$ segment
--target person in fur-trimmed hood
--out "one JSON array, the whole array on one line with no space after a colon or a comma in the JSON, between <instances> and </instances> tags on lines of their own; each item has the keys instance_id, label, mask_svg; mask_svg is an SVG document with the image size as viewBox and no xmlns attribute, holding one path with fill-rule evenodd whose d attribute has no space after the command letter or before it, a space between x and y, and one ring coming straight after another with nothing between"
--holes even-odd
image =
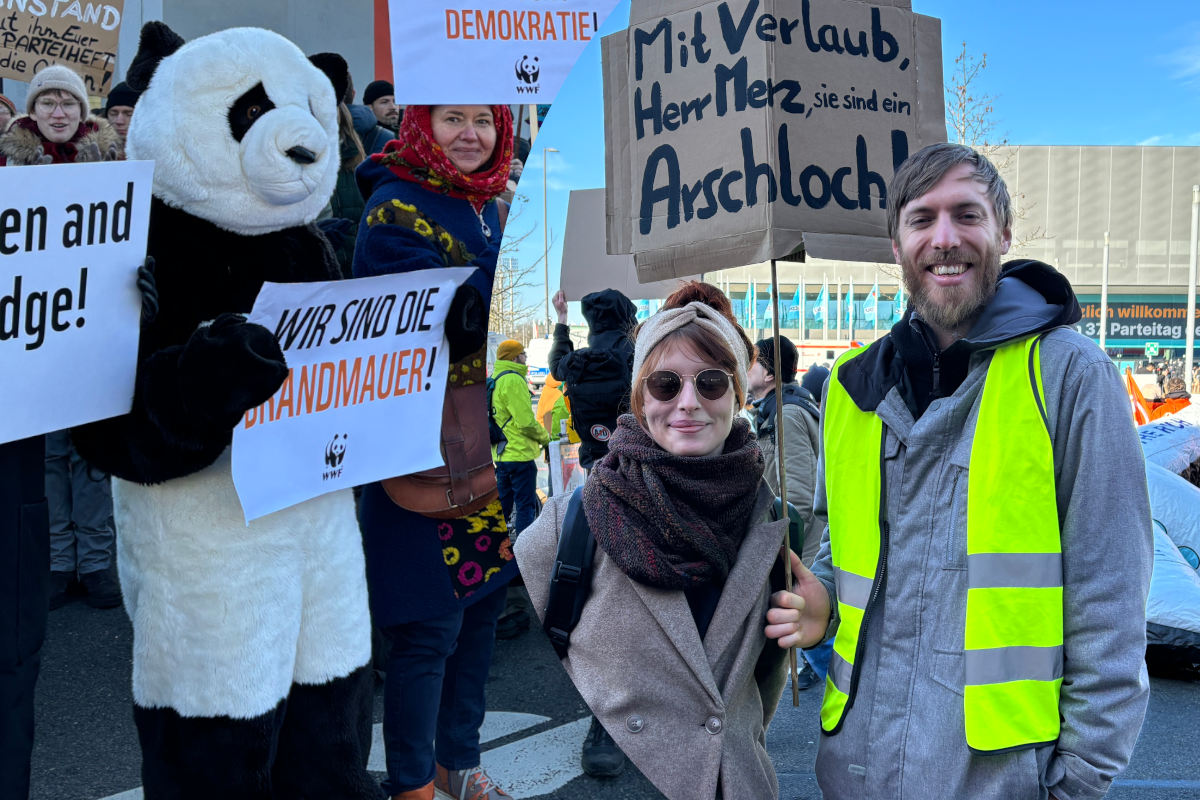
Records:
<instances>
[{"instance_id":1,"label":"person in fur-trimmed hood","mask_svg":"<svg viewBox=\"0 0 1200 800\"><path fill-rule=\"evenodd\" d=\"M82 79L68 67L57 65L39 71L31 81L26 103L27 116L16 119L0 138L0 166L13 166L93 162L117 159L120 143L117 133L106 120L95 117L85 117L89 99Z\"/></svg>"}]
</instances>

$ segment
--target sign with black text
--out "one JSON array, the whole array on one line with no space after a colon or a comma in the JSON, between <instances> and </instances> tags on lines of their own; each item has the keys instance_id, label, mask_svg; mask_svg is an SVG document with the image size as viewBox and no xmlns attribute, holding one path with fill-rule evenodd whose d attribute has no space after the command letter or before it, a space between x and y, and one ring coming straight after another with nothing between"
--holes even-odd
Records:
<instances>
[{"instance_id":1,"label":"sign with black text","mask_svg":"<svg viewBox=\"0 0 1200 800\"><path fill-rule=\"evenodd\" d=\"M785 257L802 246L813 256L846 260L892 261L886 226L886 183L910 152L946 139L939 20L912 13L908 0L870 3L847 0L736 0L697 4L683 0L634 0L629 29L603 38L608 252L634 254L641 281L662 280Z\"/></svg>"},{"instance_id":2,"label":"sign with black text","mask_svg":"<svg viewBox=\"0 0 1200 800\"><path fill-rule=\"evenodd\" d=\"M131 408L136 374L141 305L136 272L145 260L154 162L125 162L0 168L0 380L6 388L0 395L0 442L7 442L127 413Z\"/></svg>"},{"instance_id":3,"label":"sign with black text","mask_svg":"<svg viewBox=\"0 0 1200 800\"><path fill-rule=\"evenodd\" d=\"M83 78L89 95L106 97L112 87L124 0L104 0L100 2L85 0L11 0L6 4L0 2L0 77L29 82L36 73L48 66L59 64L69 67Z\"/></svg>"},{"instance_id":4,"label":"sign with black text","mask_svg":"<svg viewBox=\"0 0 1200 800\"><path fill-rule=\"evenodd\" d=\"M615 5L617 0L474 0L452 3L441 0L388 0L394 73L395 101L400 104L550 104L577 59Z\"/></svg>"},{"instance_id":5,"label":"sign with black text","mask_svg":"<svg viewBox=\"0 0 1200 800\"><path fill-rule=\"evenodd\" d=\"M442 466L440 446L442 406L450 367L442 329L457 287L473 273L473 267L428 270L344 281L290 284L264 283L249 319L275 332L290 371L279 391L268 402L247 412L233 433L232 474L247 522L325 493Z\"/></svg>"}]
</instances>

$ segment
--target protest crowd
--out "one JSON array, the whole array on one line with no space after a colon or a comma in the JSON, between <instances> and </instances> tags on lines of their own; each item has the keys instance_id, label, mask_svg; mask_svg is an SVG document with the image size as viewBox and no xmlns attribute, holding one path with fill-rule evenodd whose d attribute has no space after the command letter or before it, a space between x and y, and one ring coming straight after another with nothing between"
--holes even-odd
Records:
<instances>
[{"instance_id":1,"label":"protest crowd","mask_svg":"<svg viewBox=\"0 0 1200 800\"><path fill-rule=\"evenodd\" d=\"M572 341L565 292L557 292L547 384L533 395L526 342L506 339L488 353L489 309L509 209L529 148L508 104L399 105L393 83L374 79L360 93L341 54L304 55L281 35L237 28L187 42L163 23L147 23L133 65L93 114L83 77L64 64L34 74L22 108L0 94L0 168L155 161L144 257L136 266L139 342L128 411L0 445L0 800L28 797L38 660L49 614L76 600L133 620L133 698L146 798L498 799L511 796L482 766L480 734L497 638L545 637L592 714L578 758L588 776L611 779L633 764L670 800L776 798L781 788L765 737L786 690L823 693L816 773L825 799L900 798L931 790L953 797L1099 800L1129 762L1148 703L1146 610L1155 545L1142 451L1125 384L1105 352L1072 328L1082 313L1072 285L1049 264L1007 256L1015 204L996 166L972 148L939 142L912 151L886 183L886 226L910 301L890 333L827 364L801 369L798 346L783 335L752 341L720 287L682 279L657 312L640 321L633 301L612 287L581 297L587 346ZM437 319L433 346L363 360L353 404L433 395L437 414L401 420L439 443L424 470L303 496L260 516L243 510L237 451L257 420L289 417L309 392L297 347L256 315L265 283L376 286L439 280L417 303ZM583 485L553 494L538 487L538 465L568 447L575 453ZM382 686L385 776L367 771L376 681ZM1181 362L1154 366L1163 397L1197 388ZM351 467L356 432L326 446L324 481ZM299 335L311 343L350 318L330 315ZM205 105L214 90L236 99L227 108Z\"/></svg>"}]
</instances>

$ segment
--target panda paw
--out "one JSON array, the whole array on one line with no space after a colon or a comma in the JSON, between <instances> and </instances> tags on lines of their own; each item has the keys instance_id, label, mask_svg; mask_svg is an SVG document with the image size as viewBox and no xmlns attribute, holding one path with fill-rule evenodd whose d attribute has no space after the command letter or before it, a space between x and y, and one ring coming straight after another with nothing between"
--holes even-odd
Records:
<instances>
[{"instance_id":1,"label":"panda paw","mask_svg":"<svg viewBox=\"0 0 1200 800\"><path fill-rule=\"evenodd\" d=\"M279 390L288 374L285 358L274 335L264 326L247 322L244 316L236 314L222 314L210 324L195 330L179 359L180 380L189 412L210 424L233 427L246 411L264 403Z\"/></svg>"},{"instance_id":2,"label":"panda paw","mask_svg":"<svg viewBox=\"0 0 1200 800\"><path fill-rule=\"evenodd\" d=\"M458 288L450 307L445 327L445 331L449 346L449 355L450 363L455 363L482 348L487 338L488 311L482 295L476 287L465 284Z\"/></svg>"}]
</instances>

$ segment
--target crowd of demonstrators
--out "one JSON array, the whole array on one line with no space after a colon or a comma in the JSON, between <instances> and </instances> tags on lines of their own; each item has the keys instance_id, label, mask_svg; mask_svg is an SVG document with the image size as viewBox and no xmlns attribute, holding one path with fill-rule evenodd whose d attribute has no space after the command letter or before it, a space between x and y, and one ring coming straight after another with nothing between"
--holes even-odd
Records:
<instances>
[{"instance_id":1,"label":"crowd of demonstrators","mask_svg":"<svg viewBox=\"0 0 1200 800\"><path fill-rule=\"evenodd\" d=\"M379 483L363 488L361 511L373 621L383 630L388 650L383 722L387 772L384 788L389 796L411 800L431 800L436 790L452 796L492 800L506 795L482 769L479 733L486 709L485 688L494 646L496 625L506 599L505 585L517 574L500 501L462 519L440 520L412 512L394 502ZM484 381L487 315L502 233L502 213L496 198L506 187L512 148L512 119L507 106L408 106L397 139L362 164L356 173L363 196L368 198L354 257L355 277L464 266L477 268L456 295L447 324L451 367L457 383Z\"/></svg>"},{"instance_id":2,"label":"crowd of demonstrators","mask_svg":"<svg viewBox=\"0 0 1200 800\"><path fill-rule=\"evenodd\" d=\"M63 475L60 466L86 473L88 467L77 458L72 466L53 458L71 443L64 432L0 444L0 710L0 797L28 797L33 739L33 699L51 599L51 563L73 576L78 567L93 605L108 607L120 602L120 591L100 578L111 564L111 529L107 528L111 501L105 493L106 481L81 485L87 528L73 533L68 529L72 499L60 492L48 499L46 484ZM67 67L54 66L38 71L29 84L24 118L10 99L0 94L0 167L109 160L117 158L120 139L104 119L87 120L88 96L82 79ZM56 524L52 561L51 518Z\"/></svg>"},{"instance_id":3,"label":"crowd of demonstrators","mask_svg":"<svg viewBox=\"0 0 1200 800\"><path fill-rule=\"evenodd\" d=\"M558 318L548 359L550 375L566 385L565 393L570 403L572 424L580 440L579 461L581 467L588 469L607 454L609 439L616 430L618 418L629 410L634 347L628 336L636 322L636 306L616 289L607 289L583 296L581 303L582 312L589 328L588 347L576 350L570 336L565 295L561 290L554 295L553 302Z\"/></svg>"},{"instance_id":4,"label":"crowd of demonstrators","mask_svg":"<svg viewBox=\"0 0 1200 800\"><path fill-rule=\"evenodd\" d=\"M949 796L1100 798L1128 763L1146 710L1145 612L1152 562L1152 533L1141 451L1120 378L1107 354L1069 327L1082 317L1070 284L1050 266L1030 259L1000 263L1011 242L1012 206L1004 181L987 158L964 146L940 144L920 150L901 166L889 184L888 227L912 302L889 336L834 365L824 402L815 512L830 520L812 572L793 558L794 592L774 597L767 633L784 645L811 646L837 635L823 705L816 775L826 799L919 793L934 785Z\"/></svg>"},{"instance_id":5,"label":"crowd of demonstrators","mask_svg":"<svg viewBox=\"0 0 1200 800\"><path fill-rule=\"evenodd\" d=\"M88 118L86 111L89 106L87 91L82 79L68 67L57 65L40 70L30 81L26 102L26 116L15 119L0 138L0 166L14 166L112 161L120 156L120 137L106 119L98 117Z\"/></svg>"},{"instance_id":6,"label":"crowd of demonstrators","mask_svg":"<svg viewBox=\"0 0 1200 800\"><path fill-rule=\"evenodd\" d=\"M796 507L801 516L805 537L800 560L810 568L819 549L825 520L817 518L813 512L813 501L820 444L819 427L820 418L819 399L795 381L798 350L788 338L781 336L779 365L775 363L774 339L765 338L756 343L758 356L748 372L749 390L755 412L753 421L759 445L765 457L765 479L773 492L779 496L780 486L777 458L777 429L782 425L784 438L784 469L788 502ZM827 671L830 648L819 652L808 652L796 681L802 691L823 682ZM776 401L776 371L777 365L783 404L781 414Z\"/></svg>"},{"instance_id":7,"label":"crowd of demonstrators","mask_svg":"<svg viewBox=\"0 0 1200 800\"><path fill-rule=\"evenodd\" d=\"M77 583L83 587L88 605L103 609L116 608L122 600L113 567L115 534L112 525L112 497L109 477L89 466L76 452L67 431L58 431L45 436L43 468L48 505L50 542L48 609L58 609L68 601L68 594ZM88 97L82 78L66 66L51 66L36 74L30 84L26 102L27 116L14 119L0 138L0 166L16 166L122 160L124 139L137 96L123 84L114 87L104 116L87 117ZM16 110L6 97L0 107Z\"/></svg>"},{"instance_id":8,"label":"crowd of demonstrators","mask_svg":"<svg viewBox=\"0 0 1200 800\"><path fill-rule=\"evenodd\" d=\"M12 122L18 115L15 103L10 99L0 93L0 134L4 133Z\"/></svg>"},{"instance_id":9,"label":"crowd of demonstrators","mask_svg":"<svg viewBox=\"0 0 1200 800\"><path fill-rule=\"evenodd\" d=\"M717 287L691 282L669 299L664 309L639 326L634 336L633 390L629 413L622 415L605 456L594 464L585 486L574 493L551 498L537 522L518 540L515 551L535 609L544 610L560 538L575 534L563 525L586 525L597 545L591 568L591 592L578 623L570 633L566 669L596 717L587 742L615 743L667 797L775 797L779 787L765 747L765 733L786 683L786 651L767 644L762 623L772 591L784 585L778 554L786 521L772 522L773 493L763 479L764 460L749 425L735 415L745 400L754 347L733 318L729 302Z\"/></svg>"}]
</instances>

